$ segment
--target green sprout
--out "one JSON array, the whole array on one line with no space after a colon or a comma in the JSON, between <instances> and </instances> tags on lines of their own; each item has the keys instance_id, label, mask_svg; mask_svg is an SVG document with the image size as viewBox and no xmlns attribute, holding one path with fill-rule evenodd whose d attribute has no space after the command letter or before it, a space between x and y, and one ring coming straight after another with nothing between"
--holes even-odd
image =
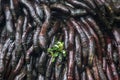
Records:
<instances>
[{"instance_id":1,"label":"green sprout","mask_svg":"<svg viewBox=\"0 0 120 80\"><path fill-rule=\"evenodd\" d=\"M66 57L66 51L64 49L64 43L60 41L57 41L51 48L47 48L49 49L47 50L50 55L52 58L52 62L54 62L57 57L61 60L65 57Z\"/></svg>"}]
</instances>

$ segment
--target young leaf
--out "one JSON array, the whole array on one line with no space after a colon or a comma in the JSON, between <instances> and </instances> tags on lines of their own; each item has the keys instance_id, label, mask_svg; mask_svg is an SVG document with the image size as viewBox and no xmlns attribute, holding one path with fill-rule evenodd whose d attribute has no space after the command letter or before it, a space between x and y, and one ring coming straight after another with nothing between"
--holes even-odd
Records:
<instances>
[{"instance_id":1,"label":"young leaf","mask_svg":"<svg viewBox=\"0 0 120 80\"><path fill-rule=\"evenodd\" d=\"M55 58L52 58L52 62L55 62Z\"/></svg>"}]
</instances>

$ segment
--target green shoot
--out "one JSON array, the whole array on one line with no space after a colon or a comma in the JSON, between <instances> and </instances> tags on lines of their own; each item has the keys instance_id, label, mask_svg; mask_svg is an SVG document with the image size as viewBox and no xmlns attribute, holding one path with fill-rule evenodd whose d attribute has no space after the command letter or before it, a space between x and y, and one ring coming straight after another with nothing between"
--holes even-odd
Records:
<instances>
[{"instance_id":1,"label":"green shoot","mask_svg":"<svg viewBox=\"0 0 120 80\"><path fill-rule=\"evenodd\" d=\"M61 60L65 57L66 57L66 51L64 49L64 43L60 41L57 41L51 48L47 48L49 49L47 50L50 55L52 58L52 62L54 62L57 57Z\"/></svg>"}]
</instances>

